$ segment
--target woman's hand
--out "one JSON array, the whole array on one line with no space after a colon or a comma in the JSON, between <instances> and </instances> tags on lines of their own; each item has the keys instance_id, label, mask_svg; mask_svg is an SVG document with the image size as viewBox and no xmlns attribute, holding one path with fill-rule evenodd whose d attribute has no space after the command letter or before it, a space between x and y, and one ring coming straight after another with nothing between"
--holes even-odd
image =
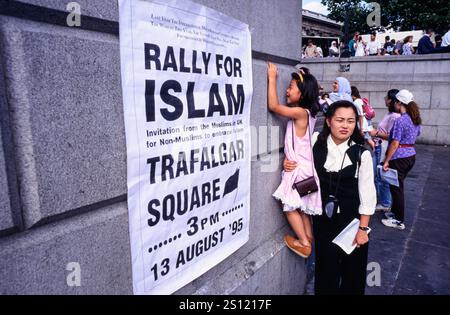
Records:
<instances>
[{"instance_id":1,"label":"woman's hand","mask_svg":"<svg viewBox=\"0 0 450 315\"><path fill-rule=\"evenodd\" d=\"M359 229L357 233L353 244L357 244L356 245L358 248L363 245L367 243L369 240L367 232Z\"/></svg>"},{"instance_id":2,"label":"woman's hand","mask_svg":"<svg viewBox=\"0 0 450 315\"><path fill-rule=\"evenodd\" d=\"M283 162L283 168L285 172L290 172L294 171L297 166L297 163L293 161L289 161L286 157Z\"/></svg>"},{"instance_id":3,"label":"woman's hand","mask_svg":"<svg viewBox=\"0 0 450 315\"><path fill-rule=\"evenodd\" d=\"M267 70L268 78L271 79L276 79L278 75L278 71L276 65L270 62L268 62L267 65Z\"/></svg>"},{"instance_id":4,"label":"woman's hand","mask_svg":"<svg viewBox=\"0 0 450 315\"><path fill-rule=\"evenodd\" d=\"M388 171L389 167L389 161L385 161L383 165L383 169L384 171Z\"/></svg>"}]
</instances>

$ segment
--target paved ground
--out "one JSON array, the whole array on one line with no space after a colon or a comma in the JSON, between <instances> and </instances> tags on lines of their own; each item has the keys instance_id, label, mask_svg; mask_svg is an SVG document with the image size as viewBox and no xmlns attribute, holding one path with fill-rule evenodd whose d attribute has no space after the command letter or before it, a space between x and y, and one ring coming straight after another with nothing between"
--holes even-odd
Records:
<instances>
[{"instance_id":1,"label":"paved ground","mask_svg":"<svg viewBox=\"0 0 450 315\"><path fill-rule=\"evenodd\" d=\"M397 294L450 294L450 147L418 145L418 152L415 166L406 179L406 217L405 221L406 229L401 231L388 228L381 224L382 214L377 212L373 217L371 224L372 230L370 238L369 257L369 262L377 262L381 268L381 286L367 287L366 294L380 294L384 295ZM313 294L313 274L314 266L312 258L308 262L310 280L306 289L306 294Z\"/></svg>"}]
</instances>

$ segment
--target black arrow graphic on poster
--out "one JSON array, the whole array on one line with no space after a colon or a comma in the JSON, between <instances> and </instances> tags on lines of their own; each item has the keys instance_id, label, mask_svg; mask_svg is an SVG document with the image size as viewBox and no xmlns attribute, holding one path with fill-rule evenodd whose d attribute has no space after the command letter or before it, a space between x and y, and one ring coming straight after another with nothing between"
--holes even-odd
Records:
<instances>
[{"instance_id":1,"label":"black arrow graphic on poster","mask_svg":"<svg viewBox=\"0 0 450 315\"><path fill-rule=\"evenodd\" d=\"M237 169L235 173L226 180L223 197L228 194L236 190L236 194L235 198L236 200L237 194L237 190L239 182L239 169Z\"/></svg>"}]
</instances>

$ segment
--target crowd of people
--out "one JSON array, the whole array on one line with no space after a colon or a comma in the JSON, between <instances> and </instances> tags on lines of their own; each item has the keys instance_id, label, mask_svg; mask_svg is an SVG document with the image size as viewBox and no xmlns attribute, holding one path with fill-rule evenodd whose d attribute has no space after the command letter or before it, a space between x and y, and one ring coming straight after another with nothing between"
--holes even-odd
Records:
<instances>
[{"instance_id":1,"label":"crowd of people","mask_svg":"<svg viewBox=\"0 0 450 315\"><path fill-rule=\"evenodd\" d=\"M413 44L413 36L409 35L402 40L391 39L389 35L385 36L383 44L378 40L376 32L371 33L369 41L365 42L359 32L355 32L353 37L346 46L342 41L339 48L336 41L332 41L331 45L328 49L328 57L351 57L374 56L401 55L426 54L441 53L450 52L450 30L444 35L435 34L433 29L427 29L415 48ZM316 45L312 39L309 39L307 45L303 50L302 55L303 58L321 58L325 56L321 47ZM431 39L434 38L434 43Z\"/></svg>"},{"instance_id":2,"label":"crowd of people","mask_svg":"<svg viewBox=\"0 0 450 315\"><path fill-rule=\"evenodd\" d=\"M384 211L382 222L385 226L401 230L405 229L405 204L404 195L405 178L414 166L416 153L414 146L417 138L420 134L421 122L420 111L412 93L405 89L390 89L384 98L387 110L385 115L376 128L372 122L375 114L367 99L361 96L360 91L344 77L337 77L332 85L332 93L321 93L319 84L307 68L300 68L298 72L292 73L290 83L286 91L287 106L279 103L277 92L277 66L268 62L268 108L272 113L289 119L286 130L282 179L273 196L282 203L282 208L296 236L285 235L286 246L300 256L306 258L311 255L313 243L315 250L315 294L365 294L370 219L376 210ZM359 227L353 242L355 250L349 254L333 243L334 238L355 219L359 219ZM398 183L386 182L383 178L383 173L393 170L398 173ZM320 111L326 116L321 133L313 132Z\"/></svg>"}]
</instances>

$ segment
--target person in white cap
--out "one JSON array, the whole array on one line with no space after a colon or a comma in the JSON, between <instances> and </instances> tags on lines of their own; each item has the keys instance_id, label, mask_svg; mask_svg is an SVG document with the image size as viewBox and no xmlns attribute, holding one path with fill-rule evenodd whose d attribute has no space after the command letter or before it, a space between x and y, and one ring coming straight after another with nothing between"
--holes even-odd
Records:
<instances>
[{"instance_id":1,"label":"person in white cap","mask_svg":"<svg viewBox=\"0 0 450 315\"><path fill-rule=\"evenodd\" d=\"M398 174L399 186L390 185L390 189L392 197L392 211L385 214L387 218L381 221L386 226L396 228L401 230L405 229L404 220L405 203L404 196L404 181L409 172L414 167L416 152L414 147L417 138L420 134L420 126L422 123L419 108L413 98L413 94L407 90L400 90L396 95L397 102L395 104L395 108L402 115L396 119L389 135L389 145L383 167L385 172L389 168L397 170Z\"/></svg>"}]
</instances>

